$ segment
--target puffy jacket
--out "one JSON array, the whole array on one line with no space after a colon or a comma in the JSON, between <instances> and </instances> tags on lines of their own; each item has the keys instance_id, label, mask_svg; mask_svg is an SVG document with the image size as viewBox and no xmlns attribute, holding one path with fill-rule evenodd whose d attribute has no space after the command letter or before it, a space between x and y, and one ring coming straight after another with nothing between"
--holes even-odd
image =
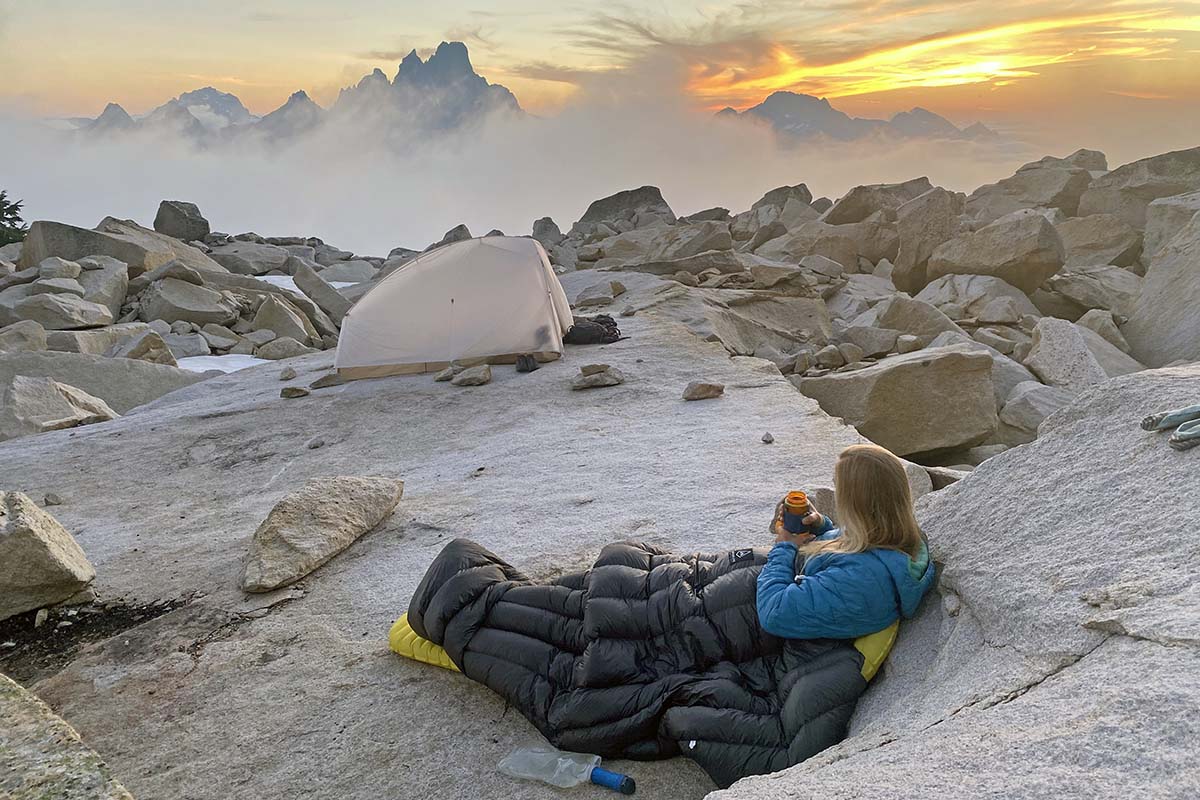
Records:
<instances>
[{"instance_id":1,"label":"puffy jacket","mask_svg":"<svg viewBox=\"0 0 1200 800\"><path fill-rule=\"evenodd\" d=\"M807 559L800 574L795 571L798 548L791 542L780 542L773 547L757 580L756 606L762 629L774 635L788 639L855 638L886 628L900 617L911 618L923 596L934 583L935 569L924 545L917 561L900 551L878 547L859 553L821 553ZM822 541L834 539L840 534L825 517L824 532L816 538Z\"/></svg>"}]
</instances>

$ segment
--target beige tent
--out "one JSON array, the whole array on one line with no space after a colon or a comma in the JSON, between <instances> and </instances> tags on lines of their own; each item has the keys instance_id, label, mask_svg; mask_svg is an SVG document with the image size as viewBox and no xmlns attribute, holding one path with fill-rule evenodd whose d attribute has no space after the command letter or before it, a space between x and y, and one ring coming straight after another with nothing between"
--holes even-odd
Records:
<instances>
[{"instance_id":1,"label":"beige tent","mask_svg":"<svg viewBox=\"0 0 1200 800\"><path fill-rule=\"evenodd\" d=\"M358 301L343 319L335 365L341 375L350 379L439 370L455 360L512 363L519 354L533 354L543 361L559 357L563 351L562 338L573 322L568 300L541 244L530 238L496 236L464 240L420 255L385 278Z\"/></svg>"}]
</instances>

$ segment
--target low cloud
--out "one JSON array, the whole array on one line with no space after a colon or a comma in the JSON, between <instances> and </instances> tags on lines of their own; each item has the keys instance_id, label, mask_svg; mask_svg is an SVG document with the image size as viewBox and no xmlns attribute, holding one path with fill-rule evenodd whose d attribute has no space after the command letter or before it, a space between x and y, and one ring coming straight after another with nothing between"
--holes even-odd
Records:
<instances>
[{"instance_id":1,"label":"low cloud","mask_svg":"<svg viewBox=\"0 0 1200 800\"><path fill-rule=\"evenodd\" d=\"M313 235L363 254L385 255L394 246L423 247L462 221L479 235L495 227L512 234L528 234L534 219L550 214L565 230L595 198L643 184L658 185L676 212L684 215L717 204L739 212L772 187L806 181L816 195L838 196L854 184L901 180L924 174L937 183L962 191L1003 176L1034 154L965 142L922 142L780 146L769 129L715 119L648 95L638 97L610 84L553 119L495 119L478 129L444 137L402 153L380 146L380 132L365 124L335 124L289 147L231 146L199 153L176 141L148 138L66 144L32 122L0 121L0 148L23 156L6 165L3 188L26 201L27 219L49 218L91 227L107 214L150 223L162 198L196 201L217 230L234 233L252 230L263 235Z\"/></svg>"}]
</instances>

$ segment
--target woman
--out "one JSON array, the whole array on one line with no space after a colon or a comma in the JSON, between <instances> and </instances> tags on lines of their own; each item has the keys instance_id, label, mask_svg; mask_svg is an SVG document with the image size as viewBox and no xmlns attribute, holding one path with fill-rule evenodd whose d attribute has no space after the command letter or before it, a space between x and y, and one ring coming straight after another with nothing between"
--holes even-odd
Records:
<instances>
[{"instance_id":1,"label":"woman","mask_svg":"<svg viewBox=\"0 0 1200 800\"><path fill-rule=\"evenodd\" d=\"M815 509L802 521L819 533L792 535L781 525L782 503L773 523L777 541L757 579L757 611L762 629L778 637L796 639L851 639L887 628L901 616L911 617L933 582L935 570L913 512L911 493L902 462L888 451L875 445L855 445L843 450L835 467L836 508L839 527ZM798 554L806 556L798 573L796 567Z\"/></svg>"}]
</instances>

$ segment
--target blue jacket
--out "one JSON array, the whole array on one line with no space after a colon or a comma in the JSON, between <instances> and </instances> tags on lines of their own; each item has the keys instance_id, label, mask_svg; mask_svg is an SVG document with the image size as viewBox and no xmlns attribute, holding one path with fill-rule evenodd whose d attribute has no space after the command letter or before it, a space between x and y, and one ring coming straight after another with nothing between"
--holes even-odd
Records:
<instances>
[{"instance_id":1,"label":"blue jacket","mask_svg":"<svg viewBox=\"0 0 1200 800\"><path fill-rule=\"evenodd\" d=\"M762 629L781 638L805 639L826 638L851 639L886 628L901 616L912 617L923 596L934 583L935 568L925 548L916 560L897 550L875 548L859 553L823 553L808 558L799 577L795 574L796 544L781 541L775 545L757 579L757 610ZM820 541L836 538L839 534L826 516Z\"/></svg>"}]
</instances>

